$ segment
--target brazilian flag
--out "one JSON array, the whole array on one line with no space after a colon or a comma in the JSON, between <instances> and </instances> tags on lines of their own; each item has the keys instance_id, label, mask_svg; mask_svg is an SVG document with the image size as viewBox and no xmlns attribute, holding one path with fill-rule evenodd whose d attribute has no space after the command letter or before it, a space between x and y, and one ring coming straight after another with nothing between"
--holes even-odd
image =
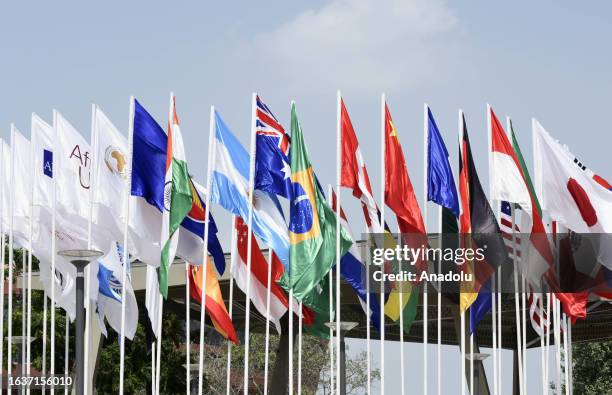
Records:
<instances>
[{"instance_id":1,"label":"brazilian flag","mask_svg":"<svg viewBox=\"0 0 612 395\"><path fill-rule=\"evenodd\" d=\"M289 284L284 284L293 290L294 297L308 305L315 301L309 300L313 295L312 291L319 285L336 261L336 229L337 223L335 213L328 204L316 180L307 152L297 115L295 104L292 104L291 115L291 149L290 160L292 187L292 193L290 205L290 221L289 225L290 237L290 253L289 272L287 278ZM351 237L342 228L340 238L340 249L341 257L348 250L352 243Z\"/></svg>"}]
</instances>

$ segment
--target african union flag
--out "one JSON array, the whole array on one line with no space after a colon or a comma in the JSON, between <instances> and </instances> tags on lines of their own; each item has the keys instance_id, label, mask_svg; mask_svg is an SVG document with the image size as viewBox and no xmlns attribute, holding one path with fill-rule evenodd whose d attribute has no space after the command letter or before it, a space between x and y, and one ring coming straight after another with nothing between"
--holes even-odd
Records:
<instances>
[{"instance_id":1,"label":"african union flag","mask_svg":"<svg viewBox=\"0 0 612 395\"><path fill-rule=\"evenodd\" d=\"M290 208L290 257L289 280L295 296L298 300L303 300L315 286L319 284L334 264L336 257L336 219L335 214L326 201L316 181L312 167L309 161L301 129L298 120L294 103L291 115L291 130L292 146L290 155L293 193ZM343 228L341 234L341 256L345 253L352 244L350 237Z\"/></svg>"}]
</instances>

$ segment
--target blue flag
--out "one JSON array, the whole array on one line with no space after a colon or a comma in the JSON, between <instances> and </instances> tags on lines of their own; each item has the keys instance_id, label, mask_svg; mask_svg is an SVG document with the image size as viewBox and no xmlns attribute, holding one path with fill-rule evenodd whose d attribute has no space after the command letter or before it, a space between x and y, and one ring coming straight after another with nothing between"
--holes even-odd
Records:
<instances>
[{"instance_id":1,"label":"blue flag","mask_svg":"<svg viewBox=\"0 0 612 395\"><path fill-rule=\"evenodd\" d=\"M97 277L99 282L99 293L100 293L121 303L121 284L113 274L113 272L109 269L101 262L99 262L98 271Z\"/></svg>"},{"instance_id":2,"label":"blue flag","mask_svg":"<svg viewBox=\"0 0 612 395\"><path fill-rule=\"evenodd\" d=\"M433 202L448 209L458 218L460 212L456 186L450 164L448 160L449 155L441 135L433 117L431 110L428 107L428 115L427 170L428 200Z\"/></svg>"},{"instance_id":3,"label":"blue flag","mask_svg":"<svg viewBox=\"0 0 612 395\"><path fill-rule=\"evenodd\" d=\"M479 323L492 308L491 282L490 278L481 288L479 292L476 300L471 304L469 309L470 313L470 333L472 334L475 332L476 328Z\"/></svg>"},{"instance_id":4,"label":"blue flag","mask_svg":"<svg viewBox=\"0 0 612 395\"><path fill-rule=\"evenodd\" d=\"M144 198L150 204L158 209L160 213L164 210L164 189L167 139L167 135L154 119L138 101L134 99L133 139L132 180L131 195ZM204 237L204 213L206 209L192 181L193 207L181 224L181 228L201 239ZM209 214L209 241L208 250L213 258L218 272L223 273L225 269L225 258L219 241L217 237L217 228L213 217Z\"/></svg>"},{"instance_id":5,"label":"blue flag","mask_svg":"<svg viewBox=\"0 0 612 395\"><path fill-rule=\"evenodd\" d=\"M290 199L292 189L291 176L291 171L289 161L290 138L271 111L261 99L257 96L256 125L256 151L255 174L255 188Z\"/></svg>"}]
</instances>

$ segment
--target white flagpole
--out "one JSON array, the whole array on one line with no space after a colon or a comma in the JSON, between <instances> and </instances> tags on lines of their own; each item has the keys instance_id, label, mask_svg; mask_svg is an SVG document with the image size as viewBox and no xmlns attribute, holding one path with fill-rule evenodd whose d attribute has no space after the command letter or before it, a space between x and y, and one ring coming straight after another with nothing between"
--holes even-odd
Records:
<instances>
[{"instance_id":1,"label":"white flagpole","mask_svg":"<svg viewBox=\"0 0 612 395\"><path fill-rule=\"evenodd\" d=\"M128 257L129 253L128 244L129 209L130 207L131 185L132 171L133 149L134 110L135 102L133 95L130 99L130 106L128 128L128 150L127 177L127 183L124 197L125 217L124 229L123 248L122 277L121 310L120 345L120 371L119 394L123 395L124 387L125 350L125 322L126 290Z\"/></svg>"},{"instance_id":2,"label":"white flagpole","mask_svg":"<svg viewBox=\"0 0 612 395\"><path fill-rule=\"evenodd\" d=\"M569 371L569 393L573 395L573 364L572 341L572 324L571 319L568 319L568 333L567 333L569 338L568 343L569 348L567 356L568 354L569 363L568 367Z\"/></svg>"},{"instance_id":3,"label":"white flagpole","mask_svg":"<svg viewBox=\"0 0 612 395\"><path fill-rule=\"evenodd\" d=\"M256 149L255 151L256 126L257 94L253 92L252 99L251 128L249 166L249 188L248 197L249 201L247 225L248 229L247 250L247 272L246 297L245 301L246 309L245 313L246 317L245 322L245 343L244 366L244 381L243 383L245 395L248 395L249 371L249 356L250 334L250 309L251 303L250 298L251 294L252 260L252 241L253 203L255 161Z\"/></svg>"},{"instance_id":4,"label":"white flagpole","mask_svg":"<svg viewBox=\"0 0 612 395\"><path fill-rule=\"evenodd\" d=\"M492 319L492 333L493 337L492 342L493 363L494 367L493 372L493 394L498 395L498 356L497 337L498 333L497 328L497 315L496 278L497 277L494 273L491 277ZM494 200L492 196L493 186L493 176L494 178L492 163L492 137L491 114L491 106L487 103L486 107L487 129L488 155L489 179L489 197L494 208L493 209L495 216L497 213L496 200Z\"/></svg>"},{"instance_id":5,"label":"white flagpole","mask_svg":"<svg viewBox=\"0 0 612 395\"><path fill-rule=\"evenodd\" d=\"M155 344L156 350L155 357L156 355L155 364L155 381L156 395L160 395L161 369L161 352L162 338L162 334L163 326L162 328L163 309L163 305L164 301L163 297L160 292L160 294L156 296L158 297L158 311L157 326L156 330L157 334L157 338Z\"/></svg>"},{"instance_id":6,"label":"white flagpole","mask_svg":"<svg viewBox=\"0 0 612 395\"><path fill-rule=\"evenodd\" d=\"M342 137L341 128L341 92L337 91L337 136L336 187L336 271L335 275L336 289L336 348L336 381L337 393L340 394L342 390L341 385L341 365L340 361L341 357L340 350L341 345L340 340L341 336L340 332L341 314L341 273L340 269L341 261L341 222L340 224L341 202L341 152Z\"/></svg>"},{"instance_id":7,"label":"white flagpole","mask_svg":"<svg viewBox=\"0 0 612 395\"><path fill-rule=\"evenodd\" d=\"M298 360L297 395L301 395L302 391L302 350L303 328L303 314L300 314L298 320ZM300 301L299 305L300 313L302 310L302 301Z\"/></svg>"},{"instance_id":8,"label":"white flagpole","mask_svg":"<svg viewBox=\"0 0 612 395\"><path fill-rule=\"evenodd\" d=\"M424 395L428 395L428 313L428 294L427 290L428 286L427 282L423 282L423 390ZM427 180L427 152L428 130L428 106L425 102L423 109L423 121L424 151L424 168L423 191L423 215L426 228L427 228L428 211ZM428 266L427 261L426 264Z\"/></svg>"},{"instance_id":9,"label":"white flagpole","mask_svg":"<svg viewBox=\"0 0 612 395\"><path fill-rule=\"evenodd\" d=\"M208 159L206 187L205 208L206 206L205 214L204 237L202 256L202 278L201 301L200 323L199 350L198 383L198 395L203 395L204 357L205 323L206 294L207 272L208 244L210 209L211 171L215 162L214 159L216 152L215 136L214 132L215 124L215 108L211 105L209 127L209 136Z\"/></svg>"},{"instance_id":10,"label":"white flagpole","mask_svg":"<svg viewBox=\"0 0 612 395\"><path fill-rule=\"evenodd\" d=\"M43 290L43 299L44 297L43 306L43 328L42 351L42 373L41 371L42 376L46 376L46 360L47 338L47 309L48 311L47 302L47 296L46 291ZM43 387L42 392L44 394L46 393L46 389L47 388ZM2 249L4 253L4 248L2 248Z\"/></svg>"},{"instance_id":11,"label":"white flagpole","mask_svg":"<svg viewBox=\"0 0 612 395\"><path fill-rule=\"evenodd\" d=\"M88 393L89 377L89 356L91 341L90 343L91 319L91 277L92 273L89 264L86 269L85 279L86 277L85 290L85 329L84 352L84 362L85 360L84 372L85 380L83 384L84 388L84 393ZM90 187L88 192L90 200L88 217L87 240L87 249L92 249L92 231L93 209L93 200L94 194L93 190L97 177L95 165L91 167L90 174ZM92 103L91 108L91 119L90 140L92 148L92 164L98 159L95 156L97 152L96 114L96 105Z\"/></svg>"},{"instance_id":12,"label":"white flagpole","mask_svg":"<svg viewBox=\"0 0 612 395\"><path fill-rule=\"evenodd\" d=\"M51 274L50 278L51 286L50 326L50 375L55 375L55 324L56 302L55 296L56 280L56 214L57 198L56 194L59 166L56 166L57 162L58 150L56 149L55 142L58 134L57 127L57 110L53 110L54 145L53 150L56 154L56 161L52 165L52 182L53 186L52 207L51 257ZM50 387L50 391L51 395L54 395L54 387Z\"/></svg>"},{"instance_id":13,"label":"white flagpole","mask_svg":"<svg viewBox=\"0 0 612 395\"><path fill-rule=\"evenodd\" d=\"M466 377L466 363L465 340L465 311L460 311L460 319L461 323L460 334L460 341L461 345L460 349L461 353L461 394L465 395L467 382ZM458 123L459 145L459 149L462 153L462 144L463 128L462 117L463 113L460 108L458 111ZM460 308L461 310L461 303Z\"/></svg>"},{"instance_id":14,"label":"white flagpole","mask_svg":"<svg viewBox=\"0 0 612 395\"><path fill-rule=\"evenodd\" d=\"M27 290L27 284L26 261L26 249L22 247L21 249L22 253L22 305L21 303L22 311L22 337L21 352L22 356L20 374L23 376L25 376L27 362L26 359L26 352L27 342L25 338L26 334L26 330Z\"/></svg>"},{"instance_id":15,"label":"white flagpole","mask_svg":"<svg viewBox=\"0 0 612 395\"><path fill-rule=\"evenodd\" d=\"M289 299L289 359L288 363L289 367L288 387L288 394L293 395L293 343L294 339L293 326L293 290L292 285L290 280ZM291 279L291 273L290 276Z\"/></svg>"},{"instance_id":16,"label":"white flagpole","mask_svg":"<svg viewBox=\"0 0 612 395\"><path fill-rule=\"evenodd\" d=\"M473 351L474 345L474 334L470 332L470 386L470 393L474 395L474 349Z\"/></svg>"},{"instance_id":17,"label":"white flagpole","mask_svg":"<svg viewBox=\"0 0 612 395\"><path fill-rule=\"evenodd\" d=\"M538 303L538 307L540 310L540 345L541 350L540 354L541 358L541 380L543 395L546 395L548 392L545 376L546 363L545 358L545 339L544 330L543 313L544 309L543 302L543 294L540 293L540 297ZM531 295L535 295L532 290L530 292Z\"/></svg>"},{"instance_id":18,"label":"white flagpole","mask_svg":"<svg viewBox=\"0 0 612 395\"><path fill-rule=\"evenodd\" d=\"M268 262L267 279L266 302L266 312L265 345L264 368L264 395L267 395L268 391L268 383L269 361L269 354L270 332L270 312L271 290L272 281L271 277L272 269L272 252L271 247L268 251Z\"/></svg>"},{"instance_id":19,"label":"white flagpole","mask_svg":"<svg viewBox=\"0 0 612 395\"><path fill-rule=\"evenodd\" d=\"M156 363L156 342L152 342L151 357L151 393L152 395L156 395L157 394L156 387L156 369L155 371Z\"/></svg>"},{"instance_id":20,"label":"white flagpole","mask_svg":"<svg viewBox=\"0 0 612 395\"><path fill-rule=\"evenodd\" d=\"M550 341L551 321L550 317L551 311L551 293L547 291L546 296L546 327L545 362L545 385L548 386L550 374L549 370L550 364ZM548 391L548 388L545 390Z\"/></svg>"},{"instance_id":21,"label":"white flagpole","mask_svg":"<svg viewBox=\"0 0 612 395\"><path fill-rule=\"evenodd\" d=\"M4 215L4 202L6 191L4 191L4 181L0 185L0 194L1 202L0 211L2 215L0 221L0 233L1 239L0 243L2 252L0 255L0 275L1 279L0 284L0 379L2 379L2 369L4 349L4 308L5 302L4 298L5 290L4 284L5 272L5 250L6 246L5 242ZM2 164L4 167L4 155L10 154L8 152L4 152L4 144L1 145L0 150L2 157ZM3 171L2 177L4 177L4 173Z\"/></svg>"},{"instance_id":22,"label":"white flagpole","mask_svg":"<svg viewBox=\"0 0 612 395\"><path fill-rule=\"evenodd\" d=\"M564 361L564 375L565 391L566 395L570 394L569 393L569 376L568 343L568 318L565 313L563 313L562 320L563 327L564 329L563 333Z\"/></svg>"},{"instance_id":23,"label":"white flagpole","mask_svg":"<svg viewBox=\"0 0 612 395\"><path fill-rule=\"evenodd\" d=\"M64 359L64 377L67 378L69 374L69 344L70 322L69 315L67 311L65 311L65 335L64 354L65 352ZM64 393L66 395L68 394L68 386L65 386Z\"/></svg>"},{"instance_id":24,"label":"white flagpole","mask_svg":"<svg viewBox=\"0 0 612 395\"><path fill-rule=\"evenodd\" d=\"M333 330L331 326L329 329L329 334L330 338L329 342L330 364L330 391L333 395L335 389L334 378L334 344L333 346L334 341ZM333 316L333 272L329 271L328 275L329 289L329 312L330 320ZM331 184L330 187L330 197L331 195Z\"/></svg>"},{"instance_id":25,"label":"white flagpole","mask_svg":"<svg viewBox=\"0 0 612 395\"><path fill-rule=\"evenodd\" d=\"M233 273L233 268L236 257L237 249L237 243L236 216L232 214L232 223L231 246L230 270L229 295L229 317L231 321L233 318L233 284L234 280ZM227 343L227 359L226 382L226 395L230 395L231 391L231 367L232 345L229 340ZM267 377L264 386L266 388L263 393L267 395ZM268 358L266 354L266 367L268 363ZM265 347L269 347L267 343Z\"/></svg>"},{"instance_id":26,"label":"white flagpole","mask_svg":"<svg viewBox=\"0 0 612 395\"><path fill-rule=\"evenodd\" d=\"M526 278L523 272L522 277L522 287L523 291L521 296L522 298L522 337L523 345L522 343L523 371L524 371L523 378L523 382L525 386L525 393L527 393L527 359L526 355L527 347L527 339L526 335L527 333L526 329L527 325L527 321L526 314L527 316L526 308L527 310L526 301L526 293L527 287Z\"/></svg>"},{"instance_id":27,"label":"white flagpole","mask_svg":"<svg viewBox=\"0 0 612 395\"><path fill-rule=\"evenodd\" d=\"M561 386L563 378L561 370L561 349L562 347L561 343L560 322L560 304L559 300L555 296L553 305L554 309L555 331L555 338L556 360L556 385L557 391L561 392Z\"/></svg>"},{"instance_id":28,"label":"white flagpole","mask_svg":"<svg viewBox=\"0 0 612 395\"><path fill-rule=\"evenodd\" d=\"M28 292L27 301L28 299L27 308L27 321L26 340L27 338L26 347L27 347L26 354L26 362L27 366L26 371L26 375L29 377L31 373L31 335L32 313L32 251L33 237L34 193L35 171L35 167L32 166L30 175L31 179L30 190L30 205L29 220L28 261L28 278L27 283ZM32 137L31 140L31 154L34 158L34 147L32 143ZM30 389L28 386L26 393L30 395Z\"/></svg>"},{"instance_id":29,"label":"white flagpole","mask_svg":"<svg viewBox=\"0 0 612 395\"><path fill-rule=\"evenodd\" d=\"M381 222L381 228L384 234L385 224L385 181L386 167L385 158L386 154L385 131L385 113L386 97L384 93L381 96L381 148L381 206L380 210ZM381 379L380 383L381 395L384 395L385 391L385 346L384 342L385 334L385 314L384 310L385 290L384 283L380 283L380 340L380 375Z\"/></svg>"},{"instance_id":30,"label":"white flagpole","mask_svg":"<svg viewBox=\"0 0 612 395\"><path fill-rule=\"evenodd\" d=\"M400 370L401 394L404 395L405 393L405 375L404 371L405 367L404 344L404 329L403 308L404 304L403 303L404 284L403 281L400 285L399 299L400 311L399 316L400 338L399 342L400 352ZM402 273L402 261L399 259L398 266L399 273ZM398 234L400 234L400 243L401 241L401 231L398 226Z\"/></svg>"},{"instance_id":31,"label":"white flagpole","mask_svg":"<svg viewBox=\"0 0 612 395\"><path fill-rule=\"evenodd\" d=\"M438 323L437 352L437 383L438 395L442 395L442 381L441 362L442 356L441 352L442 330L442 322L441 324L442 316L442 282L438 280L438 300L437 319ZM443 234L442 225L442 206L438 206L438 225L440 240L442 240L442 232ZM441 257L439 257L438 262L438 273L441 273L442 271Z\"/></svg>"},{"instance_id":32,"label":"white flagpole","mask_svg":"<svg viewBox=\"0 0 612 395\"><path fill-rule=\"evenodd\" d=\"M190 293L189 270L189 262L184 261L185 269L185 312L186 328L185 332L186 338L186 391L187 395L191 394L190 393L190 383L191 379L190 377L191 373L190 370L191 364L190 360L191 350L191 342L190 333L191 329L190 320Z\"/></svg>"},{"instance_id":33,"label":"white flagpole","mask_svg":"<svg viewBox=\"0 0 612 395\"><path fill-rule=\"evenodd\" d=\"M7 336L7 371L9 380L12 377L12 320L13 308L12 304L13 292L13 269L14 263L13 240L14 214L14 189L11 188L9 200L9 255L8 288L8 313L7 317L8 321ZM15 177L14 170L14 158L15 154L14 145L14 135L16 131L14 124L11 124L11 164L10 185L14 185ZM11 386L9 381L8 390L9 394Z\"/></svg>"},{"instance_id":34,"label":"white flagpole","mask_svg":"<svg viewBox=\"0 0 612 395\"><path fill-rule=\"evenodd\" d=\"M366 263L366 304L368 307L368 312L366 315L366 347L367 369L367 375L366 394L370 395L371 391L371 343L370 345L371 337L371 327L370 329L371 321L371 315L370 311L371 307L370 302L371 295L370 294L370 284L369 271L370 263L368 260Z\"/></svg>"}]
</instances>

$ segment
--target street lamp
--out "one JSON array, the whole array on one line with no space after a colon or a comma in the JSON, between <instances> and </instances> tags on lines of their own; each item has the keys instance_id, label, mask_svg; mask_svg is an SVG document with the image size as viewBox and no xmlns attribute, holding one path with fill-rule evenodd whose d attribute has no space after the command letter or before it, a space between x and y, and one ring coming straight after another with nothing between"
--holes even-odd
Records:
<instances>
[{"instance_id":1,"label":"street lamp","mask_svg":"<svg viewBox=\"0 0 612 395\"><path fill-rule=\"evenodd\" d=\"M86 362L84 359L84 339L85 329L84 294L84 268L92 261L104 255L103 252L96 250L64 250L57 253L71 262L75 266L77 271L76 284L76 334L75 338L76 346L76 364L77 372L75 385L77 395L84 395L84 384L85 380L84 373L84 366Z\"/></svg>"},{"instance_id":2,"label":"street lamp","mask_svg":"<svg viewBox=\"0 0 612 395\"><path fill-rule=\"evenodd\" d=\"M474 370L474 392L475 394L479 394L480 378L480 371L483 366L482 363L484 360L490 356L490 354L486 353L473 353L471 359L469 354L465 356L468 360L472 359L474 361L479 362L478 367L479 368Z\"/></svg>"},{"instance_id":3,"label":"street lamp","mask_svg":"<svg viewBox=\"0 0 612 395\"><path fill-rule=\"evenodd\" d=\"M357 326L359 324L356 322L342 321L339 324L339 331L336 330L336 321L332 321L324 324L333 331L338 333L337 335L340 339L340 375L339 379L340 389L340 395L346 395L346 366L345 343L345 334L349 331Z\"/></svg>"}]
</instances>

